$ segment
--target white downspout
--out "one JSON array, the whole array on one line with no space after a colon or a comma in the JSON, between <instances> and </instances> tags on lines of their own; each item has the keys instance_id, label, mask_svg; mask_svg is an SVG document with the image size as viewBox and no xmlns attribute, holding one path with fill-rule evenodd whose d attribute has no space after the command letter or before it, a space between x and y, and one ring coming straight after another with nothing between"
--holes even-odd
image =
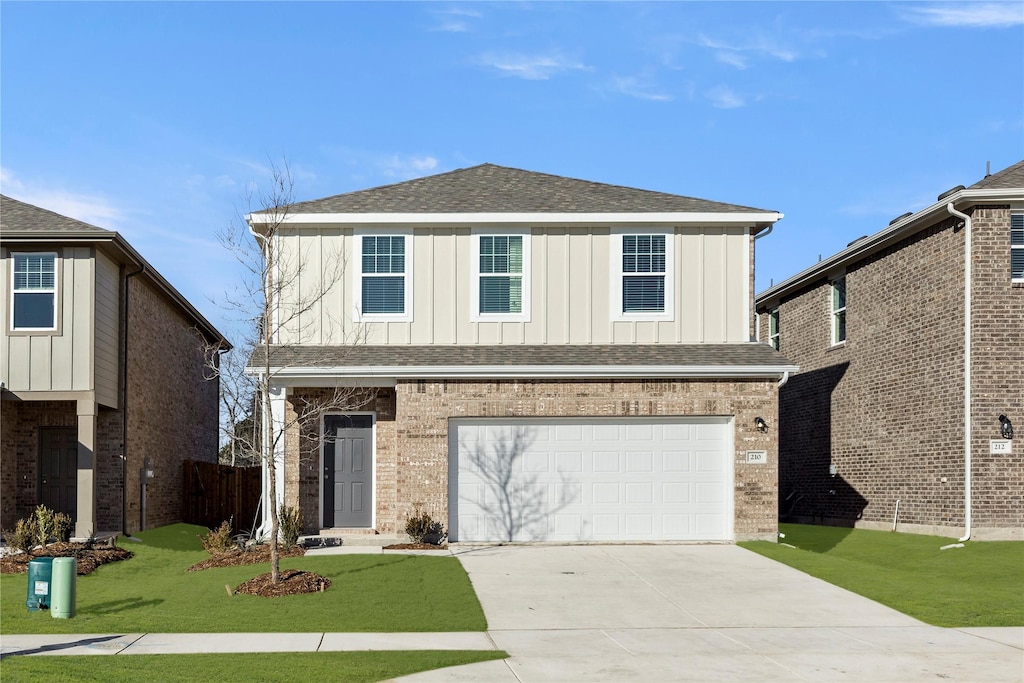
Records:
<instances>
[{"instance_id":1,"label":"white downspout","mask_svg":"<svg viewBox=\"0 0 1024 683\"><path fill-rule=\"evenodd\" d=\"M946 206L948 213L963 220L965 233L964 276L964 413L964 481L965 529L964 536L958 540L958 545L970 539L972 534L972 495L971 491L972 477L972 397L971 370L972 349L971 344L971 316L972 306L971 302L972 280L972 224L971 217L955 209L951 201Z\"/></svg>"}]
</instances>

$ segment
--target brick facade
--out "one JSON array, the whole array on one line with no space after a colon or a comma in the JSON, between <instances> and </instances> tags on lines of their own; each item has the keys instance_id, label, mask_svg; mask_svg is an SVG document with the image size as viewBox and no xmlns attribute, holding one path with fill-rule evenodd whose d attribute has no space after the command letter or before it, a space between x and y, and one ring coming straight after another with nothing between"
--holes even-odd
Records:
<instances>
[{"instance_id":1,"label":"brick facade","mask_svg":"<svg viewBox=\"0 0 1024 683\"><path fill-rule=\"evenodd\" d=\"M128 373L127 510L127 531L134 531L182 521L182 462L187 459L217 463L219 426L218 382L204 376L204 343L195 326L169 299L141 278L131 278L130 282L127 369ZM141 517L142 495L140 485L140 471L148 457L154 473L145 490L146 508L145 521Z\"/></svg>"},{"instance_id":2,"label":"brick facade","mask_svg":"<svg viewBox=\"0 0 1024 683\"><path fill-rule=\"evenodd\" d=\"M565 381L515 380L473 381L398 381L396 390L379 390L370 400L353 402L353 412L373 410L377 413L375 453L376 482L375 503L376 532L387 534L400 533L405 521L417 507L440 520L448 520L449 449L449 419L471 417L513 417L734 416L735 504L735 538L775 540L777 532L777 429L777 382L773 380L728 381L700 380ZM286 440L285 504L301 504L309 533L317 531L320 492L318 426L312 425L301 431L295 428ZM296 389L290 395L286 418L295 415L294 402L321 395L322 390ZM746 450L766 450L770 456L768 465L750 465L745 462ZM759 416L766 418L771 428L765 433L755 430L754 419Z\"/></svg>"},{"instance_id":3,"label":"brick facade","mask_svg":"<svg viewBox=\"0 0 1024 683\"><path fill-rule=\"evenodd\" d=\"M758 302L759 314L779 305L781 352L801 368L780 391L780 512L798 520L890 529L899 500L899 529L959 536L964 524L963 410L964 406L964 231L960 219L950 218L938 221L875 254L846 265L847 341L832 347L830 335L830 289L829 274L777 301ZM972 508L975 538L1019 536L1024 525L1024 447L1015 441L1013 456L990 456L989 439L999 438L998 414L1009 414L1016 424L1024 422L1024 287L1011 285L1009 274L1009 209L1004 205L973 209L972 418ZM760 339L768 339L768 315L761 315Z\"/></svg>"}]
</instances>

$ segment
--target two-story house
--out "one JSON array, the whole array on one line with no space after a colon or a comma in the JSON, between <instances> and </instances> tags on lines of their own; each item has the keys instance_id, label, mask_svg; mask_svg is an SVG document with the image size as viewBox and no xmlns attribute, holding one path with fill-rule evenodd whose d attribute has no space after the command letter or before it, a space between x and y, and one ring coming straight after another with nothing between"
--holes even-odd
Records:
<instances>
[{"instance_id":1,"label":"two-story house","mask_svg":"<svg viewBox=\"0 0 1024 683\"><path fill-rule=\"evenodd\" d=\"M1024 357L1024 160L967 187L962 185L940 194L930 206L894 218L888 226L757 295L762 337L801 368L780 391L780 509L788 519L985 539L1024 538Z\"/></svg>"},{"instance_id":2,"label":"two-story house","mask_svg":"<svg viewBox=\"0 0 1024 683\"><path fill-rule=\"evenodd\" d=\"M105 230L5 196L0 196L1 279L5 290L0 303L0 380L3 386L0 407L0 523L7 530L41 503L74 519L74 536L81 540L181 521L183 459L216 461L218 449L218 381L207 372L205 348L213 344L228 345L220 333L116 232Z\"/></svg>"},{"instance_id":3,"label":"two-story house","mask_svg":"<svg viewBox=\"0 0 1024 683\"><path fill-rule=\"evenodd\" d=\"M775 539L777 531L777 397L779 384L796 368L777 351L753 340L754 239L782 216L772 211L484 164L407 182L293 204L274 233L277 253L299 254L307 273L320 273L345 260L344 274L315 303L305 299L301 324L278 331L271 357L274 416L294 432L282 439L278 499L303 511L309 533L402 533L406 519L418 508L444 523L453 541L610 541ZM289 419L298 405L339 384L366 389L365 400L304 429ZM302 281L271 308L286 311L301 299ZM250 214L252 230L266 233L269 213Z\"/></svg>"}]
</instances>

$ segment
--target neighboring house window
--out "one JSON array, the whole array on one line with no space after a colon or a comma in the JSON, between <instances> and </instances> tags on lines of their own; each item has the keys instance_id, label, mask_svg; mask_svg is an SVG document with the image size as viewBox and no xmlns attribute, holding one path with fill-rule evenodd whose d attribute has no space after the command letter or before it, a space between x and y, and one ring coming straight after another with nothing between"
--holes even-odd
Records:
<instances>
[{"instance_id":1,"label":"neighboring house window","mask_svg":"<svg viewBox=\"0 0 1024 683\"><path fill-rule=\"evenodd\" d=\"M56 253L26 253L13 255L12 330L52 330L56 328Z\"/></svg>"},{"instance_id":2,"label":"neighboring house window","mask_svg":"<svg viewBox=\"0 0 1024 683\"><path fill-rule=\"evenodd\" d=\"M493 320L525 321L529 319L529 234L484 234L474 234L474 278L472 302L473 308L473 319L478 321Z\"/></svg>"},{"instance_id":3,"label":"neighboring house window","mask_svg":"<svg viewBox=\"0 0 1024 683\"><path fill-rule=\"evenodd\" d=\"M673 315L673 256L672 232L659 232L613 231L611 255L614 278L612 285L612 318L618 320L671 319Z\"/></svg>"},{"instance_id":4,"label":"neighboring house window","mask_svg":"<svg viewBox=\"0 0 1024 683\"><path fill-rule=\"evenodd\" d=\"M831 286L831 310L832 344L835 345L846 341L846 281L845 276L832 281Z\"/></svg>"},{"instance_id":5,"label":"neighboring house window","mask_svg":"<svg viewBox=\"0 0 1024 683\"><path fill-rule=\"evenodd\" d=\"M780 350L780 323L779 308L774 308L769 313L769 343L775 350Z\"/></svg>"},{"instance_id":6,"label":"neighboring house window","mask_svg":"<svg viewBox=\"0 0 1024 683\"><path fill-rule=\"evenodd\" d=\"M383 319L396 320L409 320L411 316L411 235L356 233L356 260L359 264L356 287L356 320L378 320Z\"/></svg>"},{"instance_id":7,"label":"neighboring house window","mask_svg":"<svg viewBox=\"0 0 1024 683\"><path fill-rule=\"evenodd\" d=\"M1011 250L1010 254L1011 272L1011 279L1015 282L1024 282L1024 213L1018 214L1011 214Z\"/></svg>"}]
</instances>

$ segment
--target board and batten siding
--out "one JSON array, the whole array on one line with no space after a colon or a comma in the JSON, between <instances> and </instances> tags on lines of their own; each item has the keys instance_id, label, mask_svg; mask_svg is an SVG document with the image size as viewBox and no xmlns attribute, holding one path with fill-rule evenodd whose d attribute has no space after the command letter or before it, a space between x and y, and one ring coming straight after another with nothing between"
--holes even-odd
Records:
<instances>
[{"instance_id":1,"label":"board and batten siding","mask_svg":"<svg viewBox=\"0 0 1024 683\"><path fill-rule=\"evenodd\" d=\"M72 247L56 248L48 247L37 250L56 252L58 256L58 330L54 332L32 333L11 332L11 270L13 263L11 248L4 251L2 279L4 283L2 356L4 380L11 391L90 391L94 390L93 339L94 283L94 251L87 247Z\"/></svg>"},{"instance_id":2,"label":"board and batten siding","mask_svg":"<svg viewBox=\"0 0 1024 683\"><path fill-rule=\"evenodd\" d=\"M118 408L119 389L118 373L120 312L120 266L101 254L97 254L96 261L95 336L95 388L97 401L103 405Z\"/></svg>"},{"instance_id":3,"label":"board and batten siding","mask_svg":"<svg viewBox=\"0 0 1024 683\"><path fill-rule=\"evenodd\" d=\"M750 340L750 233L745 227L680 227L674 232L674 312L671 320L624 321L612 319L610 258L612 232L606 227L560 227L532 228L530 246L530 320L526 322L471 321L470 290L472 286L471 230L465 227L412 229L412 321L353 323L353 290L359 286L359 264L354 263L354 229L350 226L299 227L282 236L280 281L286 290L277 318L282 328L279 343L331 346L350 342L362 332L369 344L515 344L724 343ZM288 303L302 296L306 300L301 314L288 316ZM372 230L364 234L390 234L387 230Z\"/></svg>"}]
</instances>

